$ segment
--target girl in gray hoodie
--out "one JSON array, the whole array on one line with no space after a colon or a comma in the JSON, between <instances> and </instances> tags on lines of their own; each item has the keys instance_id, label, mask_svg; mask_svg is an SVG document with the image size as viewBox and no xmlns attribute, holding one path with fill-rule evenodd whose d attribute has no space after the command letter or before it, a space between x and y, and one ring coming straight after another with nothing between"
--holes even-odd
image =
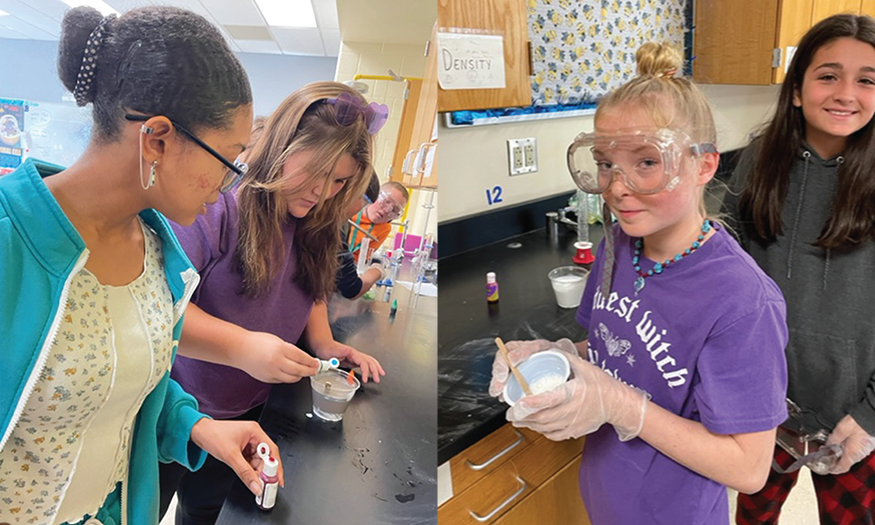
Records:
<instances>
[{"instance_id":1,"label":"girl in gray hoodie","mask_svg":"<svg viewBox=\"0 0 875 525\"><path fill-rule=\"evenodd\" d=\"M875 20L867 16L835 15L816 24L800 41L782 87L775 116L745 151L733 175L725 207L745 248L784 292L790 336L787 351L789 378L788 396L800 409L782 426L795 439L818 435L839 454L829 464L812 467L822 524L872 524L875 496L875 322L871 302L875 295L875 146L872 117L875 112ZM775 466L764 489L754 495L739 495L737 524L774 524L799 472L782 473L795 459L776 445Z\"/></svg>"}]
</instances>

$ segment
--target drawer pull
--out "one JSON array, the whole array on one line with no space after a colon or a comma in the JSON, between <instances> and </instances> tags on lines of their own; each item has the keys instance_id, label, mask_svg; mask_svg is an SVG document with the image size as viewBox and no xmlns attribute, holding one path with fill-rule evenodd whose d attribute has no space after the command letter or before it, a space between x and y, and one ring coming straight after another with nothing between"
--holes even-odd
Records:
<instances>
[{"instance_id":1,"label":"drawer pull","mask_svg":"<svg viewBox=\"0 0 875 525\"><path fill-rule=\"evenodd\" d=\"M515 429L512 431L517 435L517 440L488 460L480 464L473 464L470 460L466 460L467 466L471 469L477 471L481 470L487 467L495 461L516 447L523 442L526 437Z\"/></svg>"},{"instance_id":2,"label":"drawer pull","mask_svg":"<svg viewBox=\"0 0 875 525\"><path fill-rule=\"evenodd\" d=\"M520 485L519 489L507 499L485 516L480 516L469 509L469 513L473 518L479 522L484 522L488 521L513 501L527 489L527 485L525 481L518 476L514 476Z\"/></svg>"}]
</instances>

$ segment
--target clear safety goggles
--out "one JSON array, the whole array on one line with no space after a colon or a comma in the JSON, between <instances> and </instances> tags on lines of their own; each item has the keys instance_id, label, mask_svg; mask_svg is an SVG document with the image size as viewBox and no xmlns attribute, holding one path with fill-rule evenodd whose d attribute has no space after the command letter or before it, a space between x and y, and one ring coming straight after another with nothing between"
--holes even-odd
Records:
<instances>
[{"instance_id":1,"label":"clear safety goggles","mask_svg":"<svg viewBox=\"0 0 875 525\"><path fill-rule=\"evenodd\" d=\"M694 143L684 132L664 128L655 131L620 134L582 133L577 136L567 150L567 162L569 170L577 186L586 193L603 194L611 184L615 176L619 176L624 185L631 191L641 194L654 194L664 190L671 191L680 181L679 174L684 154L688 153L696 157L706 153L718 153L713 143Z\"/></svg>"},{"instance_id":2,"label":"clear safety goggles","mask_svg":"<svg viewBox=\"0 0 875 525\"><path fill-rule=\"evenodd\" d=\"M390 216L394 219L400 216L405 207L396 201L388 191L380 191L379 195L376 201L377 205Z\"/></svg>"}]
</instances>

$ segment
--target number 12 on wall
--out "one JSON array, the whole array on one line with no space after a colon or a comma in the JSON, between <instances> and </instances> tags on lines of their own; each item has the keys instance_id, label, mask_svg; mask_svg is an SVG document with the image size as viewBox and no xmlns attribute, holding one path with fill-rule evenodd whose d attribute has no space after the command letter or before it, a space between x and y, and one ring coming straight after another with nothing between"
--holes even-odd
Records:
<instances>
[{"instance_id":1,"label":"number 12 on wall","mask_svg":"<svg viewBox=\"0 0 875 525\"><path fill-rule=\"evenodd\" d=\"M499 186L495 186L491 189L485 189L488 205L492 206L494 204L503 202L501 196L502 192L502 188Z\"/></svg>"}]
</instances>

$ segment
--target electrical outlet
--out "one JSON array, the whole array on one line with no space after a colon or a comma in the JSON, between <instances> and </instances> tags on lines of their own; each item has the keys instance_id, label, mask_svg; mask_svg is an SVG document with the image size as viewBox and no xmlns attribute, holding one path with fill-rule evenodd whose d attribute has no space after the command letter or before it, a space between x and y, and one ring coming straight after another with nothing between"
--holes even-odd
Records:
<instances>
[{"instance_id":1,"label":"electrical outlet","mask_svg":"<svg viewBox=\"0 0 875 525\"><path fill-rule=\"evenodd\" d=\"M529 138L525 139L507 139L508 151L509 174L513 176L537 171L536 148L536 142L534 138Z\"/></svg>"},{"instance_id":2,"label":"electrical outlet","mask_svg":"<svg viewBox=\"0 0 875 525\"><path fill-rule=\"evenodd\" d=\"M521 171L524 167L524 155L522 147L517 140L509 139L507 140L508 152L508 162L510 175L516 175L522 173Z\"/></svg>"},{"instance_id":3,"label":"electrical outlet","mask_svg":"<svg viewBox=\"0 0 875 525\"><path fill-rule=\"evenodd\" d=\"M514 169L518 171L522 168L524 164L523 159L523 152L519 145L515 145L517 146L513 146L511 151L513 159L512 163Z\"/></svg>"},{"instance_id":4,"label":"electrical outlet","mask_svg":"<svg viewBox=\"0 0 875 525\"><path fill-rule=\"evenodd\" d=\"M530 172L537 171L537 164L536 141L535 137L528 139L524 139L523 144L524 167Z\"/></svg>"}]
</instances>

